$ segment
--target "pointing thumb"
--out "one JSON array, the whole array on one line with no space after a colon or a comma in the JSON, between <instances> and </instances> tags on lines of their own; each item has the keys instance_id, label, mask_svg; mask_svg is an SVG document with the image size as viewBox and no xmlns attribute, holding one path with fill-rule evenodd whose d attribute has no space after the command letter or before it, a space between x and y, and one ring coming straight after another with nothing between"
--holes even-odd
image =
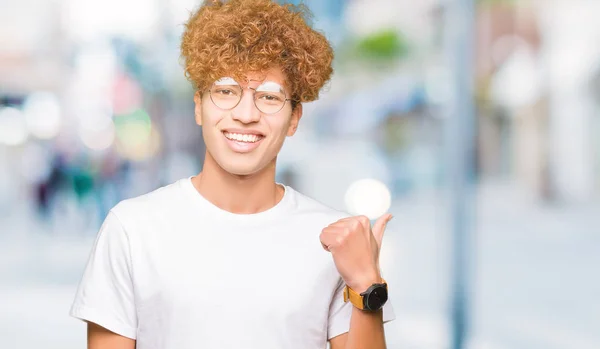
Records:
<instances>
[{"instance_id":1,"label":"pointing thumb","mask_svg":"<svg viewBox=\"0 0 600 349\"><path fill-rule=\"evenodd\" d=\"M394 217L389 213L384 215L377 219L373 226L372 231L375 238L379 247L381 247L381 245L385 229L387 225L387 223Z\"/></svg>"}]
</instances>

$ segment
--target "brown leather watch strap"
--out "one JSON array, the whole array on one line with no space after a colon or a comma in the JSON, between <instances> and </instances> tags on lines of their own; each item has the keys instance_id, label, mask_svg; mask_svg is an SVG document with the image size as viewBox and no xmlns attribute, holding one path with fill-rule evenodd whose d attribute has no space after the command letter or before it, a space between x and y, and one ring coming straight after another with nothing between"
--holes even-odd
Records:
<instances>
[{"instance_id":1,"label":"brown leather watch strap","mask_svg":"<svg viewBox=\"0 0 600 349\"><path fill-rule=\"evenodd\" d=\"M363 297L358 293L346 285L344 289L344 302L350 301L354 306L361 310L364 310ZM383 278L381 284L386 284L386 289L387 287L387 283Z\"/></svg>"}]
</instances>

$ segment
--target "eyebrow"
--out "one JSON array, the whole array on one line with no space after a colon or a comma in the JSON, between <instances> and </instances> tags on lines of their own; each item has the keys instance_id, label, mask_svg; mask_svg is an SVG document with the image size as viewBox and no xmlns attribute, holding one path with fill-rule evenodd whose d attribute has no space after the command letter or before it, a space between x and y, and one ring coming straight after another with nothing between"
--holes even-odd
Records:
<instances>
[{"instance_id":1,"label":"eyebrow","mask_svg":"<svg viewBox=\"0 0 600 349\"><path fill-rule=\"evenodd\" d=\"M220 85L229 85L238 84L239 86L239 83L234 79L230 77L225 77L221 78L216 81L215 80L215 84Z\"/></svg>"},{"instance_id":2,"label":"eyebrow","mask_svg":"<svg viewBox=\"0 0 600 349\"><path fill-rule=\"evenodd\" d=\"M276 82L272 81L266 81L262 83L254 90L258 91L275 92L285 92L284 86Z\"/></svg>"},{"instance_id":3,"label":"eyebrow","mask_svg":"<svg viewBox=\"0 0 600 349\"><path fill-rule=\"evenodd\" d=\"M274 81L266 79L261 80L253 79L245 79L246 83L253 82L260 82L257 88L269 83L277 85L280 89L282 91L287 95L289 93L286 87L285 82L284 84ZM231 77L223 77L214 82L218 85L234 85L236 84L241 86L241 84ZM272 89L265 89L262 91L276 91Z\"/></svg>"}]
</instances>

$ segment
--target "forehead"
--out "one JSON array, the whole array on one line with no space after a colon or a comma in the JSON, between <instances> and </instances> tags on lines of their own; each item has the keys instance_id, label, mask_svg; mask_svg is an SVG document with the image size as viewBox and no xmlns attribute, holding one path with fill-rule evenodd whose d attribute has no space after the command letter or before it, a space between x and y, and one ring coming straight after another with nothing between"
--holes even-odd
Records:
<instances>
[{"instance_id":1,"label":"forehead","mask_svg":"<svg viewBox=\"0 0 600 349\"><path fill-rule=\"evenodd\" d=\"M287 90L289 87L285 75L281 69L274 67L262 72L250 72L242 74L242 78L236 80L238 83L244 86L249 85L255 87L262 83L266 81L274 82L280 85Z\"/></svg>"}]
</instances>

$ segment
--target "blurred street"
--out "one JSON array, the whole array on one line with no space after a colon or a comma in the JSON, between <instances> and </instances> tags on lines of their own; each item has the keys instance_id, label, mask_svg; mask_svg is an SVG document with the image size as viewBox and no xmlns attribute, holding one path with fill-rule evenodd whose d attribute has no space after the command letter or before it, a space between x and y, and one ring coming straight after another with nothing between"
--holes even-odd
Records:
<instances>
[{"instance_id":1,"label":"blurred street","mask_svg":"<svg viewBox=\"0 0 600 349\"><path fill-rule=\"evenodd\" d=\"M600 213L600 0L483 0L479 1L303 0L315 15L311 26L325 35L335 50L334 75L314 102L303 104L303 114L297 133L286 141L277 159L276 180L335 208L374 219L389 210L395 217L387 227L380 261L388 282L397 320L385 326L389 349L450 349L458 320L451 323L453 282L464 276L471 291L464 295L470 312L464 349L600 349ZM201 127L195 124L194 86L185 77L180 48L183 25L201 0L5 0L0 7L0 349L76 349L85 347L85 325L67 315L98 230L109 209L122 200L137 196L201 171L206 149ZM463 183L477 183L471 202L459 211ZM466 270L452 271L452 249L464 251Z\"/></svg>"},{"instance_id":2,"label":"blurred street","mask_svg":"<svg viewBox=\"0 0 600 349\"><path fill-rule=\"evenodd\" d=\"M600 278L596 277L596 266L600 264L599 207L590 205L559 207L534 205L513 184L487 182L479 188L477 215L476 281L473 307L475 326L471 349L600 349ZM79 230L76 210L61 223L62 230L51 234L28 213L29 208L22 202L12 209L8 219L1 219L0 231L8 233L0 236L0 310L0 337L5 348L30 348L69 349L82 348L85 342L85 328L82 322L68 317L67 313L96 232ZM395 217L388 227L384 241L382 267L391 287L391 296L399 318L386 327L389 349L446 349L448 328L445 316L447 272L444 198L422 195L395 202L391 210Z\"/></svg>"}]
</instances>

